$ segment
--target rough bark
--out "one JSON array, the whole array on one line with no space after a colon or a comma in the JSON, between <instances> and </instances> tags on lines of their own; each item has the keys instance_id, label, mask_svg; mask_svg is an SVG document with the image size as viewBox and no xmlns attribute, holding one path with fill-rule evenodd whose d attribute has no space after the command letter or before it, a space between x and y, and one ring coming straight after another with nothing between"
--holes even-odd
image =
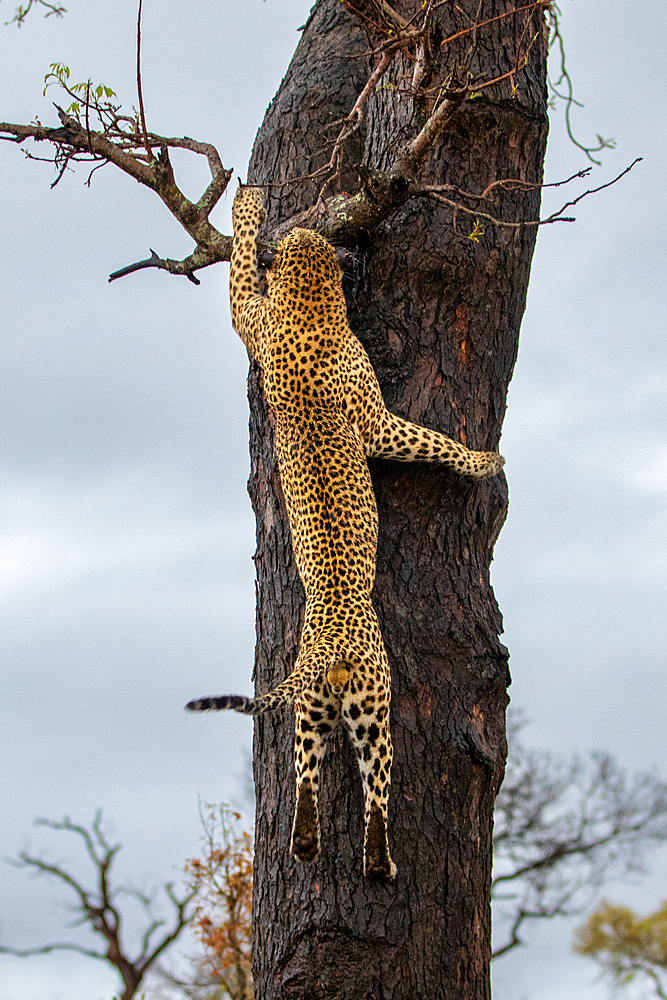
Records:
<instances>
[{"instance_id":1,"label":"rough bark","mask_svg":"<svg viewBox=\"0 0 667 1000\"><path fill-rule=\"evenodd\" d=\"M497 638L503 623L488 579L493 547L508 509L505 476L477 483L438 468L376 461L371 469L379 507L380 533L375 603L393 672L392 732L395 750L390 807L390 840L399 875L394 885L366 882L362 875L362 796L356 764L342 729L333 735L324 765L321 799L323 838L321 858L307 867L288 854L294 804L293 719L287 712L258 719L255 734L257 825L254 910L254 973L257 1000L388 1000L484 1000L489 997L491 840L493 807L504 769L508 654ZM487 230L477 243L454 231L447 208L414 199L367 236L348 284L350 324L371 354L389 409L480 449L497 448L525 300L536 229ZM337 0L320 0L313 10L292 63L258 133L248 178L251 183L269 184L312 171L328 159L326 128L347 114L372 68L367 34ZM544 76L545 42L539 38L514 96L507 80L462 108L427 158L421 176L425 183L452 183L480 192L493 179L510 176L540 182L547 130ZM249 487L257 519L257 692L266 692L290 673L296 655L304 596L295 568L273 444L272 419L262 395L259 373L253 366L250 377L252 470ZM418 132L428 111L385 86L374 95L343 180L345 190L357 190L354 160L382 170L401 144ZM511 67L523 22L512 16L480 31L472 70L496 77ZM273 227L314 202L318 181L269 190L267 226ZM500 195L492 210L525 219L537 217L540 194ZM437 41L470 24L451 4L436 11ZM438 48L432 81L438 83L471 41L469 36L453 47ZM511 8L498 0L483 0L480 21ZM390 79L412 72L412 64L401 56ZM420 5L409 0L394 7L407 19ZM461 3L471 18L477 13L476 1Z\"/></svg>"}]
</instances>

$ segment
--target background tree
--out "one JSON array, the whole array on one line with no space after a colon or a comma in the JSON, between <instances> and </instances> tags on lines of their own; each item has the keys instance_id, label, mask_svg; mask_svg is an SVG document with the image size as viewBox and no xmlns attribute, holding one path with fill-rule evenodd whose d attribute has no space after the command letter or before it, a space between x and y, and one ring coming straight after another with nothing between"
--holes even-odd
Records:
<instances>
[{"instance_id":1,"label":"background tree","mask_svg":"<svg viewBox=\"0 0 667 1000\"><path fill-rule=\"evenodd\" d=\"M492 955L498 958L524 943L522 928L535 921L584 913L597 898L602 886L645 871L646 854L667 841L667 785L652 774L639 774L630 779L608 753L592 753L586 758L559 759L549 752L527 749L519 738L523 721L515 717L511 729L505 779L496 801L493 841L494 845L494 927L504 929Z\"/></svg>"},{"instance_id":2,"label":"background tree","mask_svg":"<svg viewBox=\"0 0 667 1000\"><path fill-rule=\"evenodd\" d=\"M651 993L663 1000L667 997L667 901L654 913L642 918L626 907L603 902L578 931L575 940L575 950L596 960L604 973L608 975L616 988L628 987L632 984L647 984Z\"/></svg>"},{"instance_id":3,"label":"background tree","mask_svg":"<svg viewBox=\"0 0 667 1000\"><path fill-rule=\"evenodd\" d=\"M61 823L39 818L36 825L77 834L81 839L95 872L96 886L91 890L61 865L50 863L25 851L21 852L16 859L7 859L9 863L38 875L51 876L68 886L75 893L76 901L70 908L76 916L72 926L83 925L104 940L106 950L96 950L76 943L58 942L34 948L20 949L4 945L0 946L0 953L25 957L57 951L71 951L109 963L119 975L123 987L118 1000L131 1000L156 962L175 941L192 919L193 912L188 908L196 893L194 888L181 898L176 895L172 883L165 883L163 890L175 910L170 929L155 937L166 922L155 915L154 904L155 893L148 894L128 885L114 888L109 876L121 844L111 845L102 829L102 814L99 810L89 829L74 823L66 816ZM124 895L139 903L148 921L133 957L123 930L123 915L117 900Z\"/></svg>"}]
</instances>

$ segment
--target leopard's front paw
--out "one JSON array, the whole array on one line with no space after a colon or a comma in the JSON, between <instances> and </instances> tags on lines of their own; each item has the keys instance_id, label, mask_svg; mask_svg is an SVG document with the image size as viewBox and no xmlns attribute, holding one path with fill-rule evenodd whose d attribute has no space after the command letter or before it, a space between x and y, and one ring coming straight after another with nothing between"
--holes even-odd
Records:
<instances>
[{"instance_id":1,"label":"leopard's front paw","mask_svg":"<svg viewBox=\"0 0 667 1000\"><path fill-rule=\"evenodd\" d=\"M263 205L263 195L260 188L244 185L237 189L232 208L232 219L235 231L239 225L254 229L258 229L265 217L265 211Z\"/></svg>"}]
</instances>

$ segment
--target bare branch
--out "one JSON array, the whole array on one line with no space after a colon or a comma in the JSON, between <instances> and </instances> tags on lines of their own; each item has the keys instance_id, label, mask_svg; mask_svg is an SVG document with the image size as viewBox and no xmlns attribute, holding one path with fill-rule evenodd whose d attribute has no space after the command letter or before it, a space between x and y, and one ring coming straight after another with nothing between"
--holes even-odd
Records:
<instances>
[{"instance_id":1,"label":"bare branch","mask_svg":"<svg viewBox=\"0 0 667 1000\"><path fill-rule=\"evenodd\" d=\"M165 924L165 920L154 919L150 925L147 928L142 938L141 951L139 958L140 961L145 961L147 955L149 950L150 940L155 931Z\"/></svg>"},{"instance_id":2,"label":"bare branch","mask_svg":"<svg viewBox=\"0 0 667 1000\"><path fill-rule=\"evenodd\" d=\"M48 820L42 817L36 819L34 825L56 830L62 830L76 833L83 839L88 855L95 865L99 861L92 837L87 829L77 824L72 823L69 817L65 816L61 822ZM114 856L120 849L120 845L111 846L106 840L101 828L102 816L102 811L97 809L91 828L104 852L105 856Z\"/></svg>"},{"instance_id":3,"label":"bare branch","mask_svg":"<svg viewBox=\"0 0 667 1000\"><path fill-rule=\"evenodd\" d=\"M614 178L610 181L593 189L589 189L573 200L566 203L562 207L558 212L549 217L548 221L555 220L555 216L560 215L567 207L572 207L580 202L584 198L591 194L597 193L611 186L632 170L635 165L643 160L643 157L637 157L633 162Z\"/></svg>"},{"instance_id":4,"label":"bare branch","mask_svg":"<svg viewBox=\"0 0 667 1000\"><path fill-rule=\"evenodd\" d=\"M342 148L344 143L360 126L362 119L362 109L393 61L397 48L390 52L385 52L359 95L338 136L335 141L332 153L328 164L315 173L328 173L317 200L321 199L326 186L331 178L335 173L340 178L342 167Z\"/></svg>"},{"instance_id":5,"label":"bare branch","mask_svg":"<svg viewBox=\"0 0 667 1000\"><path fill-rule=\"evenodd\" d=\"M516 915L509 932L509 937L506 943L502 947L492 950L491 959L498 958L517 947L524 944L523 940L519 937L519 930L522 924L527 917L527 913L521 908L519 908Z\"/></svg>"},{"instance_id":6,"label":"bare branch","mask_svg":"<svg viewBox=\"0 0 667 1000\"><path fill-rule=\"evenodd\" d=\"M358 19L366 26L374 28L380 33L385 34L387 29L386 23L388 20L390 27L399 28L405 27L407 22L387 3L381 0L356 0L353 4L352 0L342 0L346 10ZM376 19L378 16L385 19L385 24ZM371 10L366 9L369 6Z\"/></svg>"},{"instance_id":7,"label":"bare branch","mask_svg":"<svg viewBox=\"0 0 667 1000\"><path fill-rule=\"evenodd\" d=\"M142 968L146 969L153 964L156 960L178 936L184 927L190 923L191 915L187 912L187 908L197 894L197 889L192 889L181 901L176 897L171 883L167 883L164 887L176 911L176 918L172 929L143 961Z\"/></svg>"},{"instance_id":8,"label":"bare branch","mask_svg":"<svg viewBox=\"0 0 667 1000\"><path fill-rule=\"evenodd\" d=\"M439 138L448 123L464 102L469 96L468 91L464 89L459 92L450 92L429 118L418 135L402 149L392 166L392 173L403 176L414 176L422 164L427 154Z\"/></svg>"},{"instance_id":9,"label":"bare branch","mask_svg":"<svg viewBox=\"0 0 667 1000\"><path fill-rule=\"evenodd\" d=\"M194 274L195 270L208 266L219 261L229 261L231 257L231 251L232 237L221 237L221 244L225 247L218 255L213 256L205 251L198 250L182 261L160 258L151 248L151 257L147 259L129 265L110 274L108 281L112 281L138 270L153 267L165 270L169 273L174 274L185 275L192 283L199 285L200 281Z\"/></svg>"},{"instance_id":10,"label":"bare branch","mask_svg":"<svg viewBox=\"0 0 667 1000\"><path fill-rule=\"evenodd\" d=\"M5 862L17 868L29 868L33 869L36 875L45 874L53 875L69 885L78 896L80 901L81 908L85 909L89 904L89 896L85 889L68 873L56 865L50 865L41 859L32 857L25 852L21 852L16 859L4 858Z\"/></svg>"},{"instance_id":11,"label":"bare branch","mask_svg":"<svg viewBox=\"0 0 667 1000\"><path fill-rule=\"evenodd\" d=\"M548 225L557 222L575 222L575 217L562 215L566 209L572 207L589 195L594 194L613 185L628 173L643 158L639 157L614 178L610 181L593 189L589 189L570 201L544 219L511 221L500 219L475 207L471 207L447 197L442 192L448 186L426 186L420 189L422 194L446 205L454 210L487 221L500 228L518 228ZM509 179L493 182L479 195L457 190L458 194L462 197L480 200L486 197L498 186L506 190L528 190L545 187L557 187L567 183L576 178L587 176L589 167L564 181L547 184L533 184L516 179Z\"/></svg>"},{"instance_id":12,"label":"bare branch","mask_svg":"<svg viewBox=\"0 0 667 1000\"><path fill-rule=\"evenodd\" d=\"M379 82L391 64L396 51L382 53L382 57L372 73L358 97L353 107L345 121L346 125L357 122L361 117L361 111L371 93L373 93ZM336 141L337 146L346 136L346 129L344 128L339 135Z\"/></svg>"},{"instance_id":13,"label":"bare branch","mask_svg":"<svg viewBox=\"0 0 667 1000\"><path fill-rule=\"evenodd\" d=\"M221 197L233 175L233 170L226 170L215 146L209 143L195 140L187 136L181 137L163 137L150 133L148 139L153 145L161 147L186 149L206 157L212 177L212 181L195 206L201 213L208 216Z\"/></svg>"},{"instance_id":14,"label":"bare branch","mask_svg":"<svg viewBox=\"0 0 667 1000\"><path fill-rule=\"evenodd\" d=\"M494 22L517 14L529 10L544 9L548 9L553 0L534 0L536 1L521 7L510 10L480 22L475 23L472 27L463 29L444 39L440 44L441 48L458 38L477 31L478 29L486 26Z\"/></svg>"},{"instance_id":15,"label":"bare branch","mask_svg":"<svg viewBox=\"0 0 667 1000\"><path fill-rule=\"evenodd\" d=\"M104 960L108 957L103 953L97 952L72 943L55 943L41 947L21 950L7 946L0 946L0 954L7 954L19 957L29 957L58 950L62 950L73 951L86 956Z\"/></svg>"},{"instance_id":16,"label":"bare branch","mask_svg":"<svg viewBox=\"0 0 667 1000\"><path fill-rule=\"evenodd\" d=\"M378 0L378 6L380 7L382 14L386 17L398 28L404 30L408 25L404 18L400 15L384 0Z\"/></svg>"},{"instance_id":17,"label":"bare branch","mask_svg":"<svg viewBox=\"0 0 667 1000\"><path fill-rule=\"evenodd\" d=\"M57 108L62 125L59 129L46 129L39 123L28 126L0 122L0 138L8 138L12 141L21 142L28 138L55 143L57 148L56 161L60 163L59 180L70 161L79 159L79 153L85 157L113 163L141 183L155 191L197 244L197 249L187 262L167 261L161 264L141 262L143 266L158 266L172 273L191 274L193 269L231 258L231 238L222 236L208 221L208 216L226 189L233 172L224 168L220 156L211 144L199 142L189 137L178 138L147 134L148 148L160 148L159 157L148 163L127 150L137 145L136 137L116 131L117 141L112 141L107 134L83 127L76 118ZM206 157L212 177L211 182L196 204L185 197L176 184L168 154L168 148L184 148Z\"/></svg>"}]
</instances>

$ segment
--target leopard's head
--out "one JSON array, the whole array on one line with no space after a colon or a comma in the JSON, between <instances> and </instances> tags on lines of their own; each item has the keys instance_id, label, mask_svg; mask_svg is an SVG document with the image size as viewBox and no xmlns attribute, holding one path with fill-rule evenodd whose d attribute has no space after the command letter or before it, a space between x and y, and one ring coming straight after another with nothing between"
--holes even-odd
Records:
<instances>
[{"instance_id":1,"label":"leopard's head","mask_svg":"<svg viewBox=\"0 0 667 1000\"><path fill-rule=\"evenodd\" d=\"M266 273L271 293L306 302L325 301L333 297L338 298L342 295L342 269L336 250L323 236L311 230L296 228L291 230L279 245L272 263Z\"/></svg>"}]
</instances>

